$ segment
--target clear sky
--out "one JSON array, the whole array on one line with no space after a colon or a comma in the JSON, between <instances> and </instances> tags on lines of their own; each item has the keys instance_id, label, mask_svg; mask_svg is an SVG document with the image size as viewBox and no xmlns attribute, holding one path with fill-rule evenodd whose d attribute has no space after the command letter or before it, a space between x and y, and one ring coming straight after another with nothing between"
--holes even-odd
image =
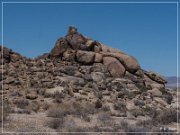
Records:
<instances>
[{"instance_id":1,"label":"clear sky","mask_svg":"<svg viewBox=\"0 0 180 135\"><path fill-rule=\"evenodd\" d=\"M34 57L50 51L54 46L56 39L65 35L69 25L75 25L81 33L112 47L117 48L134 57L137 58L142 68L146 70L151 70L159 73L165 76L174 76L178 73L176 72L177 46L177 12L176 3L156 4L108 4L10 4L4 3L4 16L3 20L4 24L3 28L4 32L4 46L8 47L21 54L28 57Z\"/></svg>"}]
</instances>

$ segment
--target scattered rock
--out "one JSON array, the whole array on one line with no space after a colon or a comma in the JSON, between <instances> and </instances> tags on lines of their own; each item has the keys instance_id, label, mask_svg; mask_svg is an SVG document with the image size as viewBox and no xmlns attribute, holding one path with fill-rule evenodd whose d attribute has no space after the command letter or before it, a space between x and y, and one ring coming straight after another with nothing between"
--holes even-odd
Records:
<instances>
[{"instance_id":1,"label":"scattered rock","mask_svg":"<svg viewBox=\"0 0 180 135\"><path fill-rule=\"evenodd\" d=\"M26 97L28 99L33 100L39 97L38 96L37 94L27 94Z\"/></svg>"}]
</instances>

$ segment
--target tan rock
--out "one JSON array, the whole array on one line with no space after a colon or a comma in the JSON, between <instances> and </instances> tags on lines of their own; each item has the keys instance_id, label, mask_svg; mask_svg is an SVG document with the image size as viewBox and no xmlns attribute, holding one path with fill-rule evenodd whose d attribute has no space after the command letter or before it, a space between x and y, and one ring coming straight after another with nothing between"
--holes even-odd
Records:
<instances>
[{"instance_id":1,"label":"tan rock","mask_svg":"<svg viewBox=\"0 0 180 135\"><path fill-rule=\"evenodd\" d=\"M29 93L31 94L27 94L26 97L28 99L33 100L39 97L38 96L38 95L34 93Z\"/></svg>"},{"instance_id":2,"label":"tan rock","mask_svg":"<svg viewBox=\"0 0 180 135\"><path fill-rule=\"evenodd\" d=\"M154 81L156 81L156 82L164 84L167 83L167 82L164 77L160 75L157 73L151 71L149 72L145 72L145 73L148 77Z\"/></svg>"},{"instance_id":3,"label":"tan rock","mask_svg":"<svg viewBox=\"0 0 180 135\"><path fill-rule=\"evenodd\" d=\"M118 52L114 53L108 52L106 53L102 52L104 58L105 57L113 57L119 60L123 65L126 69L128 72L129 70L129 72L134 74L136 71L140 69L140 66L137 60L133 57L126 54L122 52Z\"/></svg>"},{"instance_id":4,"label":"tan rock","mask_svg":"<svg viewBox=\"0 0 180 135\"><path fill-rule=\"evenodd\" d=\"M149 91L147 92L152 94L152 96L157 97L161 97L162 96L162 92L158 89L156 88L151 89L153 90L147 90Z\"/></svg>"},{"instance_id":5,"label":"tan rock","mask_svg":"<svg viewBox=\"0 0 180 135\"><path fill-rule=\"evenodd\" d=\"M98 63L102 62L103 58L102 54L98 53L96 53L95 56L95 60L94 61Z\"/></svg>"},{"instance_id":6,"label":"tan rock","mask_svg":"<svg viewBox=\"0 0 180 135\"><path fill-rule=\"evenodd\" d=\"M144 80L146 87L150 86L152 89L155 88L159 89L164 88L164 84L161 84L155 81L154 81L151 79L146 75L144 75Z\"/></svg>"},{"instance_id":7,"label":"tan rock","mask_svg":"<svg viewBox=\"0 0 180 135\"><path fill-rule=\"evenodd\" d=\"M119 50L108 46L101 43L100 43L102 48L102 52L108 52L115 53L119 52L123 53L123 52Z\"/></svg>"},{"instance_id":8,"label":"tan rock","mask_svg":"<svg viewBox=\"0 0 180 135\"><path fill-rule=\"evenodd\" d=\"M63 38L61 38L57 40L55 46L51 51L51 56L54 57L58 57L63 55L63 54L67 49L68 48L69 48L67 41Z\"/></svg>"},{"instance_id":9,"label":"tan rock","mask_svg":"<svg viewBox=\"0 0 180 135\"><path fill-rule=\"evenodd\" d=\"M78 50L76 54L76 57L77 61L83 64L89 64L94 63L95 55L95 53L94 52L84 51Z\"/></svg>"},{"instance_id":10,"label":"tan rock","mask_svg":"<svg viewBox=\"0 0 180 135\"><path fill-rule=\"evenodd\" d=\"M126 70L127 70L131 73L135 73L139 68L140 70L140 66L138 62L134 57L126 55L127 54L119 53L115 53L114 55L119 59L121 63L125 66Z\"/></svg>"},{"instance_id":11,"label":"tan rock","mask_svg":"<svg viewBox=\"0 0 180 135\"><path fill-rule=\"evenodd\" d=\"M162 98L156 97L155 96L154 101L160 104L161 106L166 107L167 105L167 104ZM156 104L156 106L157 106L157 105Z\"/></svg>"},{"instance_id":12,"label":"tan rock","mask_svg":"<svg viewBox=\"0 0 180 135\"><path fill-rule=\"evenodd\" d=\"M45 90L45 95L52 95L52 96L56 94L57 93L63 93L64 91L64 87L59 86L54 88L48 89Z\"/></svg>"},{"instance_id":13,"label":"tan rock","mask_svg":"<svg viewBox=\"0 0 180 135\"><path fill-rule=\"evenodd\" d=\"M106 67L107 65L107 68L113 77L123 77L125 73L125 69L123 65L115 58L111 57L104 57L103 59L103 63Z\"/></svg>"}]
</instances>

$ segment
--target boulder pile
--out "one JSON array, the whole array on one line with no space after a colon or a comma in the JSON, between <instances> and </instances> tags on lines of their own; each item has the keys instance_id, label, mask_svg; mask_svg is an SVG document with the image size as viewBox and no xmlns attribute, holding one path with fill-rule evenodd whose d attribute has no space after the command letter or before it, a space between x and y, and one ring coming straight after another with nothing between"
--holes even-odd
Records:
<instances>
[{"instance_id":1,"label":"boulder pile","mask_svg":"<svg viewBox=\"0 0 180 135\"><path fill-rule=\"evenodd\" d=\"M0 67L2 72L0 82L3 86L1 89L1 94L3 94L6 101L13 107L17 108L17 100L26 99L30 102L35 101L42 103L49 99L55 97L61 99L61 101L87 101L96 104L97 102L101 102L102 106L110 106L120 100L121 101L126 103L127 110L150 107L155 107L162 110L167 107L171 107L173 100L171 91L167 90L165 87L166 80L160 75L151 71L149 72L142 69L138 61L132 56L130 56L123 52L105 45L97 41L84 36L77 31L77 28L70 26L66 36L58 39L50 53L41 55L34 59L27 58L20 55L5 47L1 47L1 65ZM131 102L137 100L143 102L141 106L132 107ZM119 117L119 113L111 107L112 114L117 114Z\"/></svg>"}]
</instances>

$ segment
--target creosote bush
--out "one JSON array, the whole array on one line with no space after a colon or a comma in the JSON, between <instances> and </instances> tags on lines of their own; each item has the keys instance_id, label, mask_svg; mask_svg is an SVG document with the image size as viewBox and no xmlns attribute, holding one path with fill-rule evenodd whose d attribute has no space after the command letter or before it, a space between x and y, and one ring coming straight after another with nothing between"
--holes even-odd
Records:
<instances>
[{"instance_id":1,"label":"creosote bush","mask_svg":"<svg viewBox=\"0 0 180 135\"><path fill-rule=\"evenodd\" d=\"M18 99L20 100L16 100L15 103L16 104L18 108L24 109L29 105L29 101L26 99Z\"/></svg>"},{"instance_id":2,"label":"creosote bush","mask_svg":"<svg viewBox=\"0 0 180 135\"><path fill-rule=\"evenodd\" d=\"M56 129L60 127L62 128L63 127L64 119L63 117L59 118L53 118L49 120L46 122L46 126L47 126L53 129Z\"/></svg>"},{"instance_id":3,"label":"creosote bush","mask_svg":"<svg viewBox=\"0 0 180 135\"><path fill-rule=\"evenodd\" d=\"M126 111L127 110L126 105L124 102L118 101L118 102L114 104L114 109L117 110L122 111Z\"/></svg>"},{"instance_id":4,"label":"creosote bush","mask_svg":"<svg viewBox=\"0 0 180 135\"><path fill-rule=\"evenodd\" d=\"M157 114L159 115L156 115L155 119L154 117L154 121L157 121L162 124L168 124L172 122L176 122L180 120L177 120L177 111L173 109L166 109L161 112ZM178 114L179 116L179 113Z\"/></svg>"},{"instance_id":5,"label":"creosote bush","mask_svg":"<svg viewBox=\"0 0 180 135\"><path fill-rule=\"evenodd\" d=\"M113 120L112 119L109 113L106 113L102 112L98 114L97 119L99 122L105 125L110 125L108 126L112 125Z\"/></svg>"}]
</instances>

